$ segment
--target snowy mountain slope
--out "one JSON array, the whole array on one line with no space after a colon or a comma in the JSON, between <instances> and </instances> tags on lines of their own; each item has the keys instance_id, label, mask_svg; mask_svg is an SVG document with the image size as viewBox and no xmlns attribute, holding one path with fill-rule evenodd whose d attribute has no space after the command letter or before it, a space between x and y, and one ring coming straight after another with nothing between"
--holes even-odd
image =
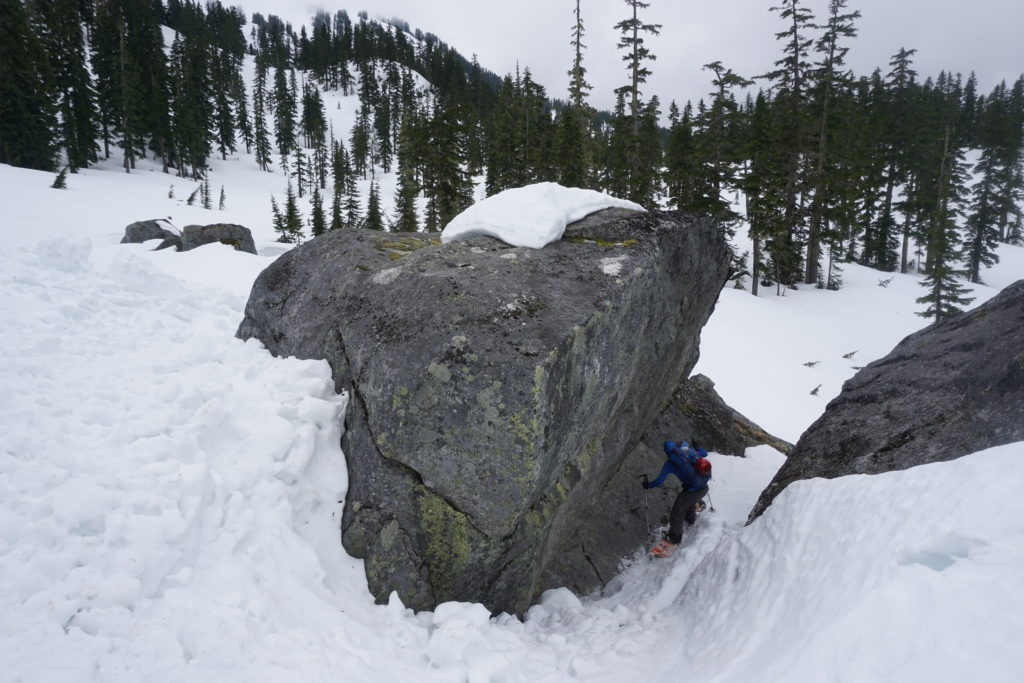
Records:
<instances>
[{"instance_id":1,"label":"snowy mountain slope","mask_svg":"<svg viewBox=\"0 0 1024 683\"><path fill-rule=\"evenodd\" d=\"M777 297L774 287L753 298L747 290L723 289L716 312L702 332L701 359L694 372L704 374L716 381L716 390L731 406L758 422L765 430L793 443L859 367L886 355L902 338L926 326L927 321L916 314L924 308L914 300L924 294L920 276L912 274L883 273L854 264L844 264L844 285L838 293L804 286ZM975 307L988 300L1004 287L1024 276L1024 249L1002 244L998 251L1001 261L983 277L989 286L969 286Z\"/></svg>"}]
</instances>

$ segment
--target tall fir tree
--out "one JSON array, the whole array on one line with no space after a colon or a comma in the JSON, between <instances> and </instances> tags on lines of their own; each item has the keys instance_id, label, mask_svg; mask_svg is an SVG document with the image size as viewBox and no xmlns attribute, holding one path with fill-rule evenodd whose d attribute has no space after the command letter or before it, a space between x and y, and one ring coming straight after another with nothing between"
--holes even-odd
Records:
<instances>
[{"instance_id":1,"label":"tall fir tree","mask_svg":"<svg viewBox=\"0 0 1024 683\"><path fill-rule=\"evenodd\" d=\"M718 61L704 65L703 69L711 71L714 75L711 83L716 88L711 94L711 104L706 114L701 160L706 169L705 195L699 205L694 207L711 214L730 235L734 232L734 224L738 216L730 209L730 203L724 194L737 183L736 170L738 154L732 136L738 109L733 90L751 86L753 82L738 75Z\"/></svg>"},{"instance_id":2,"label":"tall fir tree","mask_svg":"<svg viewBox=\"0 0 1024 683\"><path fill-rule=\"evenodd\" d=\"M966 293L966 289L957 281L958 219L962 213L960 204L966 180L963 158L957 127L961 115L962 89L958 80L942 72L928 95L933 104L933 125L929 126L930 169L925 168L927 174L922 182L922 203L925 207L921 232L926 248L925 278L922 284L928 293L916 300L926 305L926 309L918 315L941 321L959 311L972 300Z\"/></svg>"},{"instance_id":3,"label":"tall fir tree","mask_svg":"<svg viewBox=\"0 0 1024 683\"><path fill-rule=\"evenodd\" d=\"M429 232L438 232L453 218L472 203L473 184L465 168L466 160L464 127L456 108L438 108L428 122L430 154L427 159L424 174L424 188L427 198L425 229Z\"/></svg>"},{"instance_id":4,"label":"tall fir tree","mask_svg":"<svg viewBox=\"0 0 1024 683\"><path fill-rule=\"evenodd\" d=\"M289 84L288 75L283 67L275 70L275 79L273 95L274 128L276 145L283 160L282 166L286 166L286 159L295 149L297 145L296 132L296 109L297 105L294 96L294 91ZM292 74L292 81L294 84L294 74Z\"/></svg>"},{"instance_id":5,"label":"tall fir tree","mask_svg":"<svg viewBox=\"0 0 1024 683\"><path fill-rule=\"evenodd\" d=\"M39 71L50 76L49 90L56 95L56 108L59 115L58 136L57 143L66 153L70 172L74 173L98 160L98 148L96 140L99 136L94 88L88 69L82 25L83 15L79 0L32 0L27 5L35 19L36 33L47 56L47 66Z\"/></svg>"},{"instance_id":6,"label":"tall fir tree","mask_svg":"<svg viewBox=\"0 0 1024 683\"><path fill-rule=\"evenodd\" d=\"M381 206L379 187L375 180L371 180L367 205L366 218L363 227L367 229L380 231L384 230L384 225L383 214Z\"/></svg>"},{"instance_id":7,"label":"tall fir tree","mask_svg":"<svg viewBox=\"0 0 1024 683\"><path fill-rule=\"evenodd\" d=\"M855 21L861 16L859 11L846 12L847 0L829 0L827 21L824 32L814 46L820 58L812 72L813 81L811 103L816 119L814 130L817 140L814 146L810 185L813 189L808 219L807 250L805 261L804 283L834 288L831 278L827 284L821 276L821 252L823 243L834 241L829 227L833 224L832 209L838 184L834 171L834 140L838 133L835 118L832 114L834 103L850 86L850 79L845 68L845 57L849 50L841 41L856 37Z\"/></svg>"},{"instance_id":8,"label":"tall fir tree","mask_svg":"<svg viewBox=\"0 0 1024 683\"><path fill-rule=\"evenodd\" d=\"M255 60L256 66L253 95L253 141L255 160L258 166L264 171L269 171L271 167L271 159L272 151L269 132L266 121L267 105L267 95L266 84L267 68L265 60L258 54Z\"/></svg>"},{"instance_id":9,"label":"tall fir tree","mask_svg":"<svg viewBox=\"0 0 1024 683\"><path fill-rule=\"evenodd\" d=\"M55 130L57 123L46 77L47 59L43 48L30 26L24 3L20 0L0 0L0 163L40 170L53 171L56 154Z\"/></svg>"},{"instance_id":10,"label":"tall fir tree","mask_svg":"<svg viewBox=\"0 0 1024 683\"><path fill-rule=\"evenodd\" d=\"M591 131L591 123L595 112L586 99L593 86L586 80L586 69L583 64L583 51L587 46L582 42L585 34L581 10L581 0L576 0L572 30L571 46L573 50L573 62L569 72L569 103L559 111L557 120L558 138L559 182L566 186L586 188L591 186L592 167L594 163L594 152Z\"/></svg>"},{"instance_id":11,"label":"tall fir tree","mask_svg":"<svg viewBox=\"0 0 1024 683\"><path fill-rule=\"evenodd\" d=\"M310 226L312 237L318 237L324 234L327 230L327 221L324 209L322 196L318 186L314 186L311 199L311 209Z\"/></svg>"},{"instance_id":12,"label":"tall fir tree","mask_svg":"<svg viewBox=\"0 0 1024 683\"><path fill-rule=\"evenodd\" d=\"M775 96L773 103L782 124L776 127L777 141L781 153L779 158L786 181L785 192L781 199L784 224L778 227L784 232L771 240L772 254L777 281L789 287L802 278L802 244L805 238L806 224L803 196L803 172L802 163L805 155L808 123L808 54L813 41L806 35L813 26L813 14L798 0L783 0L780 6L773 7L786 26L785 30L776 33L776 37L783 45L783 57L775 63L776 68L762 77L774 82Z\"/></svg>"},{"instance_id":13,"label":"tall fir tree","mask_svg":"<svg viewBox=\"0 0 1024 683\"><path fill-rule=\"evenodd\" d=\"M694 138L692 106L688 101L681 114L675 101L669 107L669 129L664 160L666 189L669 200L669 205L682 210L697 210L698 206L696 180L700 174L700 161L696 152Z\"/></svg>"},{"instance_id":14,"label":"tall fir tree","mask_svg":"<svg viewBox=\"0 0 1024 683\"><path fill-rule=\"evenodd\" d=\"M416 203L419 190L412 167L413 161L409 149L411 145L412 125L408 122L403 122L399 137L397 182L394 201L395 207L395 213L393 219L393 230L397 232L417 232L419 228Z\"/></svg>"},{"instance_id":15,"label":"tall fir tree","mask_svg":"<svg viewBox=\"0 0 1024 683\"><path fill-rule=\"evenodd\" d=\"M662 25L641 22L638 10L647 8L651 4L637 0L624 0L631 11L630 17L615 24L614 28L620 32L618 48L626 51L622 58L626 63L630 82L616 89L616 93L628 98L630 128L618 133L628 135L624 141L618 141L625 153L624 163L628 173L628 189L626 197L637 203L651 205L654 196L647 191L655 185L654 178L658 169L644 167L641 134L643 107L640 87L652 73L645 63L657 59L646 46L643 34L659 35Z\"/></svg>"}]
</instances>

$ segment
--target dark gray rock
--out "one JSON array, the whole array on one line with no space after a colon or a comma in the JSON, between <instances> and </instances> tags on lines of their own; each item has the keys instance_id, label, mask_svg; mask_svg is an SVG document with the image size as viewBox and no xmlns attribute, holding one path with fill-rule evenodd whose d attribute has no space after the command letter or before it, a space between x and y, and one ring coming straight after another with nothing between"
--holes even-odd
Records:
<instances>
[{"instance_id":1,"label":"dark gray rock","mask_svg":"<svg viewBox=\"0 0 1024 683\"><path fill-rule=\"evenodd\" d=\"M174 226L164 219L153 219L151 220L139 221L126 226L124 236L121 241L122 244L129 243L142 243L150 240L159 239L163 240L161 244L157 246L156 250L173 247L177 250L181 251L181 236L175 231Z\"/></svg>"},{"instance_id":2,"label":"dark gray rock","mask_svg":"<svg viewBox=\"0 0 1024 683\"><path fill-rule=\"evenodd\" d=\"M980 307L933 325L902 340L888 356L870 364L845 383L839 396L829 403L824 413L801 437L791 455L764 492L751 513L751 520L761 514L779 492L793 481L816 477L830 478L857 473L871 474L909 468L920 464L951 460L989 447L1024 440L1024 280L1020 280Z\"/></svg>"},{"instance_id":3,"label":"dark gray rock","mask_svg":"<svg viewBox=\"0 0 1024 683\"><path fill-rule=\"evenodd\" d=\"M351 479L343 519L343 543L350 554L364 559L370 589L379 601L396 589L406 605L423 610L448 600L479 601L495 611L523 612L541 589L570 584L584 590L601 584L591 565L614 566L622 559L618 548L587 548L589 561L571 541L595 510L610 528L636 525L636 495L625 505L601 497L610 478L633 476L624 461L698 358L699 334L727 277L728 252L714 223L687 215L604 211L569 227L565 238L540 250L517 248L485 236L443 245L435 237L355 230L331 232L284 254L256 280L238 336L259 338L275 355L328 359L338 388L351 392L343 442Z\"/></svg>"},{"instance_id":4,"label":"dark gray rock","mask_svg":"<svg viewBox=\"0 0 1024 683\"><path fill-rule=\"evenodd\" d=\"M235 224L213 224L205 226L190 225L183 228L181 236L182 250L187 251L208 244L217 242L232 246L237 250L253 254L257 254L253 238L250 230L243 226Z\"/></svg>"}]
</instances>

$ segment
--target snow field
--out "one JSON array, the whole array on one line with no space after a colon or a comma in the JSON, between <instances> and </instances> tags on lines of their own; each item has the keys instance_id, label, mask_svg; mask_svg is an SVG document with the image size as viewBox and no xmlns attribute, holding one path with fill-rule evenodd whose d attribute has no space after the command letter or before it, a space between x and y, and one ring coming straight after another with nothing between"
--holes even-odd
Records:
<instances>
[{"instance_id":1,"label":"snow field","mask_svg":"<svg viewBox=\"0 0 1024 683\"><path fill-rule=\"evenodd\" d=\"M504 615L492 619L481 605L449 603L416 615L398 602L373 606L360 563L344 554L337 530L347 471L338 445L344 398L334 395L328 367L322 362L272 358L259 344L233 339L252 280L283 249L257 230L258 257L213 244L183 254L118 243L125 223L159 213L158 174L90 171L76 178L80 192L50 190L48 175L0 167L14 220L2 226L0 304L7 332L0 336L0 434L0 649L0 679L42 681L329 681L623 681L643 673L650 680L932 680L947 669L1007 682L1022 662L1007 642L1021 633L1020 506L1008 483L1020 479L1020 447L884 476L803 482L784 493L757 524L743 528L747 512L783 459L769 447L750 449L744 459L714 454L713 504L671 560L650 560L639 537L638 553L600 595L577 597L563 589L547 592L522 620ZM845 290L756 297L725 290L703 340L704 362L734 360L711 377L722 387L747 377L748 325L762 314L761 358L788 358L799 372L847 372L840 356L862 343L861 362L885 352L879 313L921 325L908 302L920 293L911 275L878 289L876 273L850 266ZM818 344L790 350L794 330L808 323L808 305L828 322L850 319L846 333L810 335ZM768 426L766 407L785 399L786 386L746 381L751 417ZM790 403L786 417L800 430L819 414L821 403ZM1007 247L1005 265L1024 251ZM797 364L821 357L815 369Z\"/></svg>"},{"instance_id":2,"label":"snow field","mask_svg":"<svg viewBox=\"0 0 1024 683\"><path fill-rule=\"evenodd\" d=\"M1024 624L1024 579L1018 570L1024 560L1024 502L1015 490L1023 468L1024 442L994 448L950 462L926 465L900 472L797 482L786 489L758 521L718 547L706 557L675 601L679 632L702 634L686 641L691 680L741 681L812 680L860 681L1017 680L1024 655L1016 645Z\"/></svg>"},{"instance_id":3,"label":"snow field","mask_svg":"<svg viewBox=\"0 0 1024 683\"><path fill-rule=\"evenodd\" d=\"M0 272L6 284L0 294L8 334L0 335L0 432L5 436L0 451L0 580L5 585L0 636L8 680L74 679L145 678L171 681L199 661L203 667L234 669L245 650L252 659L272 640L293 637L292 628L324 605L326 577L314 549L325 533L335 540L347 474L338 444L344 397L336 396L326 363L273 359L259 344L232 339L239 313L235 297L164 276L135 255L140 245L121 246L125 253L100 270L91 263L89 238L50 238L35 247L0 250ZM225 639L236 640L243 652L222 647ZM171 661L184 666L175 676Z\"/></svg>"}]
</instances>

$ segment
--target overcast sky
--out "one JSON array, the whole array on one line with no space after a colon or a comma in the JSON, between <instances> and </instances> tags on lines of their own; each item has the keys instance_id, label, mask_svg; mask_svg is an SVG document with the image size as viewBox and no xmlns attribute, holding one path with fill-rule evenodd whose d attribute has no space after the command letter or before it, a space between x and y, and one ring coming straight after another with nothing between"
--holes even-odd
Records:
<instances>
[{"instance_id":1,"label":"overcast sky","mask_svg":"<svg viewBox=\"0 0 1024 683\"><path fill-rule=\"evenodd\" d=\"M318 7L331 12L345 8L353 18L363 9L373 17L400 17L413 27L434 33L465 56L477 55L482 66L501 75L514 71L516 63L529 68L551 97L565 98L572 55L569 43L576 0L360 0L359 5L344 1L224 0L225 4L239 4L250 18L253 11L272 12L289 21L305 23ZM918 50L914 63L921 76L936 76L940 70L977 74L981 91L989 92L1000 80L1014 81L1024 70L1024 0L850 0L849 10L859 9L863 16L856 24L860 34L852 44L847 64L859 75L869 75L876 66L887 70L888 58L901 47ZM662 23L661 35L647 38L647 45L657 58L649 67L653 73L645 89L645 99L657 93L666 111L670 101L697 100L711 89L709 75L700 66L718 60L747 78L769 71L781 52L773 33L785 29L777 15L768 9L780 0L648 0L650 6L640 14L645 23ZM582 0L581 8L586 32L584 62L592 89L590 104L610 110L614 103L614 89L628 82L614 24L629 16L625 0ZM806 5L823 21L828 0L809 0Z\"/></svg>"}]
</instances>

